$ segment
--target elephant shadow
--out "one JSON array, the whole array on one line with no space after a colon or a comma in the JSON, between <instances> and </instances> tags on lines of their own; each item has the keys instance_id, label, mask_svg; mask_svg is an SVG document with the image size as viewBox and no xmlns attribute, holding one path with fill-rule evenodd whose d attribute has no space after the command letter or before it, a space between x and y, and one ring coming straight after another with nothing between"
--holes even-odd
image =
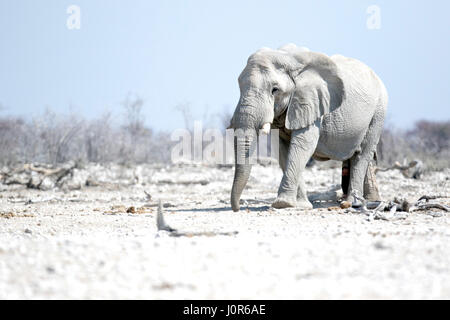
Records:
<instances>
[{"instance_id":1,"label":"elephant shadow","mask_svg":"<svg viewBox=\"0 0 450 320\"><path fill-rule=\"evenodd\" d=\"M327 208L332 207L339 205L339 195L337 186L333 186L330 190L313 192L308 193L308 198L313 205L313 209ZM271 197L272 198L258 199L241 199L241 211L256 212L277 210L285 210L283 209L275 209L270 205L274 202L275 198ZM232 211L231 206L224 206L220 207L194 208L179 209L173 210L171 211L175 212L228 212ZM288 208L291 210L295 210L295 208ZM220 201L223 203L225 201Z\"/></svg>"},{"instance_id":2,"label":"elephant shadow","mask_svg":"<svg viewBox=\"0 0 450 320\"><path fill-rule=\"evenodd\" d=\"M191 208L183 209L171 210L174 212L227 212L232 211L232 210L231 206L226 206L222 207L202 208ZM267 211L271 209L271 206L267 205L262 205L264 206L241 206L241 210L247 210L253 212Z\"/></svg>"}]
</instances>

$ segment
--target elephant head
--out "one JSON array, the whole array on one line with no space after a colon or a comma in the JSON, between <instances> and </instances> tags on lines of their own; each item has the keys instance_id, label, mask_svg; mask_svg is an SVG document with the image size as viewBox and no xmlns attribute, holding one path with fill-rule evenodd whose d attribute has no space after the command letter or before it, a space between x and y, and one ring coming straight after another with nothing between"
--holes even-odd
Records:
<instances>
[{"instance_id":1,"label":"elephant head","mask_svg":"<svg viewBox=\"0 0 450 320\"><path fill-rule=\"evenodd\" d=\"M231 195L231 203L233 211L238 211L240 197L250 175L251 165L248 160L250 147L256 143L258 130L268 131L274 118L286 113L285 128L295 130L307 127L312 124L323 115L332 111L341 104L344 93L343 85L334 62L326 55L305 50L294 45L288 45L276 50L265 48L261 49L249 57L246 66L239 77L240 98L230 124L230 128L245 130L246 134L235 137L234 143L235 149L235 172Z\"/></svg>"}]
</instances>

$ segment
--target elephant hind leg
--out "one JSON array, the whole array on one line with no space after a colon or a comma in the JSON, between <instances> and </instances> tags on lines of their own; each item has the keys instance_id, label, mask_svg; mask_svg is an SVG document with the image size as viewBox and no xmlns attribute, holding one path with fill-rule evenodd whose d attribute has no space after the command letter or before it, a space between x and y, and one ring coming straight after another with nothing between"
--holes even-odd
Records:
<instances>
[{"instance_id":1,"label":"elephant hind leg","mask_svg":"<svg viewBox=\"0 0 450 320\"><path fill-rule=\"evenodd\" d=\"M347 195L347 199L353 202L352 192L356 192L361 196L365 196L365 191L368 191L368 195L372 197L376 196L375 190L377 190L375 176L370 164L375 155L376 147L379 141L382 132L385 112L384 108L380 108L374 115L361 145L361 151L354 154L350 160L350 178L349 189Z\"/></svg>"},{"instance_id":2,"label":"elephant hind leg","mask_svg":"<svg viewBox=\"0 0 450 320\"><path fill-rule=\"evenodd\" d=\"M364 198L369 201L380 201L381 199L380 195L379 194L378 185L376 180L375 167L372 161L369 163L367 171L364 182Z\"/></svg>"},{"instance_id":3,"label":"elephant hind leg","mask_svg":"<svg viewBox=\"0 0 450 320\"><path fill-rule=\"evenodd\" d=\"M376 180L375 167L371 160L368 165L367 171L364 179L363 194L365 199L371 201L380 201L381 199L379 194L378 185ZM348 195L348 191L350 180L350 160L345 160L342 164L342 169L341 186L343 193L345 199Z\"/></svg>"},{"instance_id":4,"label":"elephant hind leg","mask_svg":"<svg viewBox=\"0 0 450 320\"><path fill-rule=\"evenodd\" d=\"M341 186L343 193L344 197L347 197L348 193L348 189L350 180L350 160L346 160L342 162L342 167L341 182Z\"/></svg>"}]
</instances>

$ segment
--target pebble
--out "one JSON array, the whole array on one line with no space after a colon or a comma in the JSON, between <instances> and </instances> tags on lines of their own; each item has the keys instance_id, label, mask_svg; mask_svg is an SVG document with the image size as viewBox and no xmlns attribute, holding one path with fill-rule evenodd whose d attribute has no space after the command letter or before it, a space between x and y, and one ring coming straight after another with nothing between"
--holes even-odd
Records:
<instances>
[{"instance_id":1,"label":"pebble","mask_svg":"<svg viewBox=\"0 0 450 320\"><path fill-rule=\"evenodd\" d=\"M340 203L340 207L343 209L349 208L353 205L348 201L343 201Z\"/></svg>"}]
</instances>

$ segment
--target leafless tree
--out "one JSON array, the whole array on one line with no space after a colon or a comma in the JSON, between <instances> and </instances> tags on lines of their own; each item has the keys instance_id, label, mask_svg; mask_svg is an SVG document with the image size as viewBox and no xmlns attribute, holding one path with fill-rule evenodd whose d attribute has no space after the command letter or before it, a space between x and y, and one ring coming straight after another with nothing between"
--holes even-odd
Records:
<instances>
[{"instance_id":1,"label":"leafless tree","mask_svg":"<svg viewBox=\"0 0 450 320\"><path fill-rule=\"evenodd\" d=\"M175 110L181 113L185 125L185 129L190 130L192 129L193 119L192 113L191 111L190 104L186 102L182 103L180 103L175 106Z\"/></svg>"}]
</instances>

